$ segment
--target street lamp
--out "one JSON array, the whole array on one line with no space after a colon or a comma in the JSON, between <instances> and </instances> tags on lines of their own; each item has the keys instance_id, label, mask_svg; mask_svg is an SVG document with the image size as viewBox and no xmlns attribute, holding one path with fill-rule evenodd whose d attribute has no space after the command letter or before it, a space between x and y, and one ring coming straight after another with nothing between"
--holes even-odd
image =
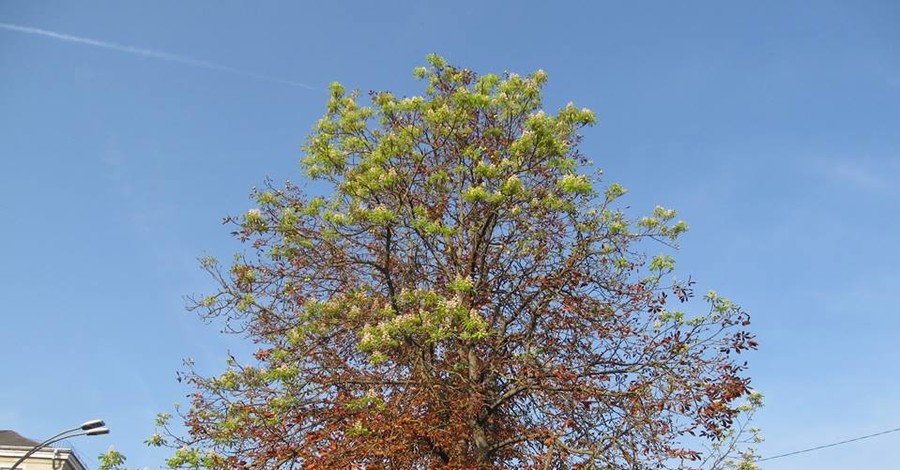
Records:
<instances>
[{"instance_id":1,"label":"street lamp","mask_svg":"<svg viewBox=\"0 0 900 470\"><path fill-rule=\"evenodd\" d=\"M63 431L55 435L40 443L31 449L8 469L11 470L16 470L17 466L23 462L29 457L41 449L52 444L65 439L82 436L92 436L108 434L110 431L107 427L106 429L104 420L90 420L77 427Z\"/></svg>"}]
</instances>

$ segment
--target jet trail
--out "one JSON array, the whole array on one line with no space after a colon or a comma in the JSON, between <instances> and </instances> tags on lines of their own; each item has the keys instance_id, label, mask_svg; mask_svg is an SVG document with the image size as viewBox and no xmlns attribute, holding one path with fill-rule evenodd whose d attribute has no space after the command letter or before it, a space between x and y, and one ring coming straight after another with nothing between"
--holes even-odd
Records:
<instances>
[{"instance_id":1,"label":"jet trail","mask_svg":"<svg viewBox=\"0 0 900 470\"><path fill-rule=\"evenodd\" d=\"M80 44L122 52L130 54L202 68L239 75L260 80L300 87L313 90L312 86L302 83L227 66L204 60L178 55L156 50L140 48L60 33L42 29L0 22L0 29L42 36L62 41Z\"/></svg>"}]
</instances>

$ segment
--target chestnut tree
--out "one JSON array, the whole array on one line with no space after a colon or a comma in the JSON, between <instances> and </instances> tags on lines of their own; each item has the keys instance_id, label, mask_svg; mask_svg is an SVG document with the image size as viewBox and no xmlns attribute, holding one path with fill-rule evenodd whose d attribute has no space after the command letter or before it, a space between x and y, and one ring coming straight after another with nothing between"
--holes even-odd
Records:
<instances>
[{"instance_id":1,"label":"chestnut tree","mask_svg":"<svg viewBox=\"0 0 900 470\"><path fill-rule=\"evenodd\" d=\"M657 207L644 216L630 216L618 201L626 189L603 181L579 149L580 129L595 123L595 113L570 104L553 114L541 109L546 73L479 75L430 55L427 66L414 70L424 87L422 96L398 97L389 92L371 92L366 100L336 83L331 86L326 112L305 144L302 166L320 189L314 197L297 185L268 183L253 193L256 208L229 220L248 249L226 267L210 258L201 261L217 282L218 290L190 305L205 318L220 320L256 344L255 358L230 358L223 374L208 377L189 368L179 377L192 388L191 402L182 412L184 432L167 432L169 416L160 417L160 431L149 443L174 447L171 467L261 469L695 468L720 465L744 451L738 444L748 400L756 404L740 353L756 347L747 315L738 305L710 291L692 312L693 280L675 278L672 249L687 228L672 209Z\"/></svg>"}]
</instances>

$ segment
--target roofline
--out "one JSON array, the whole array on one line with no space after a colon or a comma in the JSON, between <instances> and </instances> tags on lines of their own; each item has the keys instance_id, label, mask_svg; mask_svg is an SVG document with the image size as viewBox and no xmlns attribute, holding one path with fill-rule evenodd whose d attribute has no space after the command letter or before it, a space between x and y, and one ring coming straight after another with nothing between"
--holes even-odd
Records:
<instances>
[{"instance_id":1,"label":"roofline","mask_svg":"<svg viewBox=\"0 0 900 470\"><path fill-rule=\"evenodd\" d=\"M34 453L28 459L53 460L67 460L74 466L75 470L87 470L87 468L80 460L73 450L70 448L46 447ZM0 445L0 457L15 458L20 457L33 448L24 446L12 446Z\"/></svg>"}]
</instances>

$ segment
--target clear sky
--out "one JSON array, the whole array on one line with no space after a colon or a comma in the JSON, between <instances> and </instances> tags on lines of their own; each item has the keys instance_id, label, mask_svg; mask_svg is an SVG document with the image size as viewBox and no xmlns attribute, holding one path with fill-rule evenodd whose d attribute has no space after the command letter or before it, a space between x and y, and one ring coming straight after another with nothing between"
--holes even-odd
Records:
<instances>
[{"instance_id":1,"label":"clear sky","mask_svg":"<svg viewBox=\"0 0 900 470\"><path fill-rule=\"evenodd\" d=\"M266 177L302 183L299 146L324 110L327 83L338 79L350 87L412 93L420 89L410 73L432 51L456 64L484 72L547 70L546 105L553 110L570 101L597 111L599 125L586 131L583 149L609 177L631 189L626 200L638 215L659 204L676 208L691 227L678 258L680 273L694 275L699 290L715 289L750 310L762 348L751 356L753 384L766 395L767 405L756 420L767 438L760 454L769 456L900 426L900 327L895 300L900 291L900 26L900 1L617 2L251 2L219 1L121 2L0 0L0 329L5 345L1 354L0 425L36 439L91 418L105 417L114 434L71 441L92 468L97 454L113 444L136 465L158 465L162 455L142 446L157 411L167 411L190 390L174 381L183 357L193 357L202 370L220 370L226 349L246 350L240 339L225 338L183 309L183 295L206 292L211 286L195 259L207 254L227 259L238 248L220 218L250 209L247 191ZM900 433L769 462L765 469L889 468L900 461Z\"/></svg>"}]
</instances>

